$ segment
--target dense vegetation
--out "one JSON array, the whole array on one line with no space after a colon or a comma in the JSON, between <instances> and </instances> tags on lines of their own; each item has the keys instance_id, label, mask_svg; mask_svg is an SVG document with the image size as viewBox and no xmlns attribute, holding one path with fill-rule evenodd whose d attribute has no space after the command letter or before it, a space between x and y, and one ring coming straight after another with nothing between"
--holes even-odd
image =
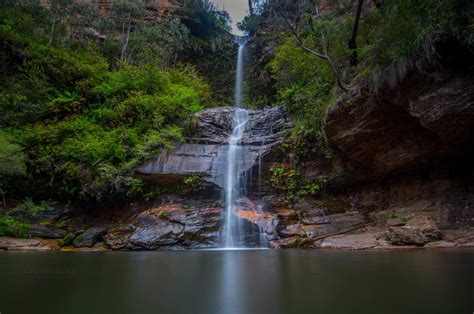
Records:
<instances>
[{"instance_id":1,"label":"dense vegetation","mask_svg":"<svg viewBox=\"0 0 474 314\"><path fill-rule=\"evenodd\" d=\"M202 1L191 1L174 15L162 15L135 1L117 1L106 15L87 5L80 5L64 0L53 0L48 8L30 0L20 4L2 4L0 12L0 163L0 187L2 207L10 200L28 198L66 201L86 201L95 203L146 195L150 191L141 180L131 174L144 159L158 154L162 148L181 140L184 128L191 121L193 113L210 106L215 106L222 96L213 92L218 90L209 79L212 68L223 67L223 58L234 58L229 52L234 50L227 32L229 28L228 16ZM193 62L200 54L209 55L210 50L219 51L220 57L202 62Z\"/></svg>"},{"instance_id":2,"label":"dense vegetation","mask_svg":"<svg viewBox=\"0 0 474 314\"><path fill-rule=\"evenodd\" d=\"M467 51L471 56L474 51L474 2L467 0L442 0L434 1L412 0L380 1L304 1L272 0L256 6L253 14L244 20L240 27L250 33L253 58L248 81L248 102L260 107L269 103L288 106L295 116L296 126L289 149L302 158L310 157L314 153L330 154L325 139L323 124L326 109L350 87L365 86L376 92L388 86L393 87L413 71L426 69L443 61L446 44L450 51ZM361 9L358 15L358 5Z\"/></svg>"},{"instance_id":3,"label":"dense vegetation","mask_svg":"<svg viewBox=\"0 0 474 314\"><path fill-rule=\"evenodd\" d=\"M206 0L186 1L171 13L157 11L136 1L119 0L106 12L68 0L50 0L47 7L36 1L12 1L1 2L0 9L0 193L2 209L10 205L10 212L39 212L50 207L45 201L52 199L66 203L86 202L97 205L115 200L145 199L157 191L132 174L144 159L158 155L162 149L182 140L184 131L195 113L203 108L231 103L233 84L232 70L235 62L235 48L230 33L228 13L218 11ZM324 1L325 7L319 7L319 1L272 0L268 1L253 1L252 13L240 25L248 33L250 50L247 84L247 107L283 105L290 109L296 126L285 148L299 161L317 154L332 155L324 135L324 117L328 107L353 87L364 86L376 93L384 88L395 86L409 74L443 62L446 44L474 56L474 1L467 0ZM294 197L317 194L324 182L304 182L297 167L293 169L274 168L271 183L275 189ZM21 235L26 226L8 215L0 219L0 234ZM185 183L197 189L196 178L190 176Z\"/></svg>"}]
</instances>

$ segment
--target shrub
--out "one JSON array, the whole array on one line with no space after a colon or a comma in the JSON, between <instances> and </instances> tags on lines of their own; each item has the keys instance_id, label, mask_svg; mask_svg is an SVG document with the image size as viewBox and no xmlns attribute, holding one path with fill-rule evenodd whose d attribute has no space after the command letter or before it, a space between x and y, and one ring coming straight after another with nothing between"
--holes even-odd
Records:
<instances>
[{"instance_id":1,"label":"shrub","mask_svg":"<svg viewBox=\"0 0 474 314\"><path fill-rule=\"evenodd\" d=\"M0 236L24 237L28 236L28 226L26 223L16 220L13 218L9 216L4 216L0 217Z\"/></svg>"}]
</instances>

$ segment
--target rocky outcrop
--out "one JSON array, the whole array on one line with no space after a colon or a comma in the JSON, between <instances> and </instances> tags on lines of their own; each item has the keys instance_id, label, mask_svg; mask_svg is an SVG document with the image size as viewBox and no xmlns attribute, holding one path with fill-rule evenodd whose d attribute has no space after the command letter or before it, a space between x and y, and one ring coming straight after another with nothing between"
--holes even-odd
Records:
<instances>
[{"instance_id":1,"label":"rocky outcrop","mask_svg":"<svg viewBox=\"0 0 474 314\"><path fill-rule=\"evenodd\" d=\"M228 147L227 142L233 127L233 120L232 116L237 109L228 107L205 110L197 114L194 129L188 131L188 136L185 143L178 143L174 149L165 149L159 157L146 163L136 172L147 179L167 183L176 181L191 175L199 175L206 181L221 187L223 186L225 166ZM242 139L242 157L239 168L242 173L246 172L257 164L258 158L270 152L273 147L286 139L286 135L291 126L286 109L282 107L274 107L263 110L249 110L249 120Z\"/></svg>"},{"instance_id":2,"label":"rocky outcrop","mask_svg":"<svg viewBox=\"0 0 474 314\"><path fill-rule=\"evenodd\" d=\"M395 245L411 245L422 246L430 242L437 241L441 239L441 233L434 222L430 218L426 216L418 216L411 219L403 226L399 226L389 227L386 233L386 239L390 244Z\"/></svg>"},{"instance_id":3,"label":"rocky outcrop","mask_svg":"<svg viewBox=\"0 0 474 314\"><path fill-rule=\"evenodd\" d=\"M364 232L364 233L348 235L339 235L326 238L322 240L318 247L325 249L344 249L359 250L376 249L387 248L388 246L381 232Z\"/></svg>"},{"instance_id":4,"label":"rocky outcrop","mask_svg":"<svg viewBox=\"0 0 474 314\"><path fill-rule=\"evenodd\" d=\"M108 228L105 226L100 226L98 227L94 227L90 228L83 232L78 234L74 239L72 243L76 248L83 248L87 247L90 248L94 246L98 242L102 241L102 237L106 234Z\"/></svg>"},{"instance_id":5,"label":"rocky outcrop","mask_svg":"<svg viewBox=\"0 0 474 314\"><path fill-rule=\"evenodd\" d=\"M141 213L128 224L110 229L104 237L105 244L111 249L117 250L126 249L139 250L174 249L197 248L217 247L219 233L222 223L222 209L217 207L197 208L186 208L179 204L168 204Z\"/></svg>"},{"instance_id":6,"label":"rocky outcrop","mask_svg":"<svg viewBox=\"0 0 474 314\"><path fill-rule=\"evenodd\" d=\"M377 95L363 89L356 90L330 108L326 120L326 130L329 142L345 154L349 159L357 162L372 175L386 175L397 170L402 170L424 164L438 158L457 152L459 148L471 144L474 138L474 77L469 74L464 75L445 72L434 72L430 74L415 74L396 89L384 91Z\"/></svg>"},{"instance_id":7,"label":"rocky outcrop","mask_svg":"<svg viewBox=\"0 0 474 314\"><path fill-rule=\"evenodd\" d=\"M53 249L48 245L45 241L36 239L20 239L5 237L0 237L0 250L13 251L49 251Z\"/></svg>"}]
</instances>

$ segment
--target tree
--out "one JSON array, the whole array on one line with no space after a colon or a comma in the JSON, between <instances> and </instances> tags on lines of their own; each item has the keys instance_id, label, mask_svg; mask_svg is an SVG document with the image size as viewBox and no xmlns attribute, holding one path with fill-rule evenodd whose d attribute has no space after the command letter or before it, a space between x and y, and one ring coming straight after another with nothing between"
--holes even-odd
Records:
<instances>
[{"instance_id":1,"label":"tree","mask_svg":"<svg viewBox=\"0 0 474 314\"><path fill-rule=\"evenodd\" d=\"M339 88L346 92L349 90L342 81L342 78L336 66L328 52L329 46L329 42L327 42L326 37L321 30L320 36L320 40L322 43L323 51L318 51L307 46L305 43L303 38L300 34L298 29L301 19L299 6L295 7L297 9L292 11L295 12L294 24L288 18L283 12L288 11L285 7L285 3L286 2L282 1L283 5L280 6L280 8L273 9L276 15L280 17L284 22L293 35L296 39L296 44L300 46L303 50L316 57L328 63L334 75L337 84ZM311 17L307 20L311 22L313 18L319 19L320 15L318 4L315 1L315 13L314 17Z\"/></svg>"},{"instance_id":2,"label":"tree","mask_svg":"<svg viewBox=\"0 0 474 314\"><path fill-rule=\"evenodd\" d=\"M358 60L358 55L356 50L357 48L357 41L356 41L362 9L364 1L365 0L358 0L358 4L355 19L351 37L348 43L348 45L349 49L353 51L353 52L350 59L350 65L353 66L357 65L359 61Z\"/></svg>"},{"instance_id":3,"label":"tree","mask_svg":"<svg viewBox=\"0 0 474 314\"><path fill-rule=\"evenodd\" d=\"M49 39L49 45L53 45L54 36L57 24L62 23L64 19L68 16L68 9L72 4L72 0L50 0L50 4L53 16L52 17L50 32Z\"/></svg>"},{"instance_id":4,"label":"tree","mask_svg":"<svg viewBox=\"0 0 474 314\"><path fill-rule=\"evenodd\" d=\"M120 24L121 32L120 60L124 61L126 60L128 47L129 47L130 37L132 30L136 25L134 24L134 20L145 15L145 8L143 3L134 1L124 0L120 1L114 2L110 12L112 18L117 20Z\"/></svg>"},{"instance_id":5,"label":"tree","mask_svg":"<svg viewBox=\"0 0 474 314\"><path fill-rule=\"evenodd\" d=\"M15 144L11 141L10 137L0 131L0 192L2 199L3 208L6 209L5 191L3 189L3 181L9 176L26 175L26 164L25 166L26 156L23 154L22 149L19 145Z\"/></svg>"}]
</instances>

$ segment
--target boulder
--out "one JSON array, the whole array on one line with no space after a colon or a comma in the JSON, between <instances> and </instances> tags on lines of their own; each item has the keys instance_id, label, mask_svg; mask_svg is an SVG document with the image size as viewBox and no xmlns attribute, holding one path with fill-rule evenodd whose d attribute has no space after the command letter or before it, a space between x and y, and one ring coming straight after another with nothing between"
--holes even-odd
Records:
<instances>
[{"instance_id":1,"label":"boulder","mask_svg":"<svg viewBox=\"0 0 474 314\"><path fill-rule=\"evenodd\" d=\"M90 248L94 246L97 242L102 241L102 237L107 233L108 227L94 227L88 229L83 233L78 235L73 241L73 243L74 247L79 248L89 247Z\"/></svg>"},{"instance_id":2,"label":"boulder","mask_svg":"<svg viewBox=\"0 0 474 314\"><path fill-rule=\"evenodd\" d=\"M141 213L128 224L111 228L103 238L105 244L110 248L115 250L128 249L173 250L187 248L203 248L216 247L219 240L219 234L222 224L222 209L218 207L202 207L198 206L189 208L184 207L180 204L168 204ZM207 205L203 202L202 206Z\"/></svg>"},{"instance_id":3,"label":"boulder","mask_svg":"<svg viewBox=\"0 0 474 314\"><path fill-rule=\"evenodd\" d=\"M130 236L134 230L134 225L126 225L124 226L116 227L109 230L106 235L104 235L103 239L105 244L111 249L116 250L126 249Z\"/></svg>"},{"instance_id":4,"label":"boulder","mask_svg":"<svg viewBox=\"0 0 474 314\"><path fill-rule=\"evenodd\" d=\"M183 212L182 208L178 208L166 211L162 208L157 208L142 213L138 216L134 224L135 227L128 241L137 246L147 249L156 249L161 246L172 245L178 243L184 231L184 225L180 223L171 221L167 219L168 212L178 211Z\"/></svg>"},{"instance_id":5,"label":"boulder","mask_svg":"<svg viewBox=\"0 0 474 314\"><path fill-rule=\"evenodd\" d=\"M427 216L416 216L409 220L404 226L400 227L389 227L385 235L386 240L393 245L411 245L422 246L430 242L440 240L441 236L441 233L432 219Z\"/></svg>"},{"instance_id":6,"label":"boulder","mask_svg":"<svg viewBox=\"0 0 474 314\"><path fill-rule=\"evenodd\" d=\"M207 208L205 209L188 211L187 215L183 221L185 227L184 230L185 245L191 248L200 248L212 246L215 246L219 239L219 231L222 225L222 210L219 208Z\"/></svg>"}]
</instances>

